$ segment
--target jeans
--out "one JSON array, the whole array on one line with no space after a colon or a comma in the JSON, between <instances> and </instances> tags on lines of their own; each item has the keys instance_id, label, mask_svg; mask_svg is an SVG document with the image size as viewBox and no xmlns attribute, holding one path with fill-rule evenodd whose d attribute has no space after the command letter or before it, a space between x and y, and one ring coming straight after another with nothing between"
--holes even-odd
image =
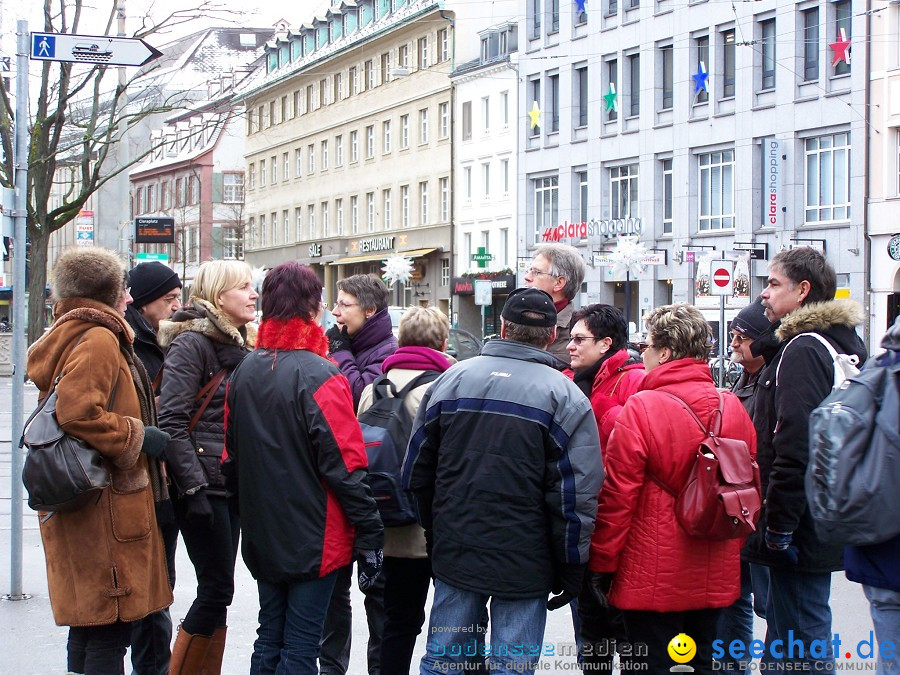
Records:
<instances>
[{"instance_id":1,"label":"jeans","mask_svg":"<svg viewBox=\"0 0 900 675\"><path fill-rule=\"evenodd\" d=\"M232 602L234 591L234 570L240 531L238 516L230 509L224 496L207 495L214 514L214 525L210 527L192 525L186 520L184 500L175 500L176 520L197 577L197 595L182 624L182 628L190 635L212 636L216 628L226 626L227 608Z\"/></svg>"},{"instance_id":2,"label":"jeans","mask_svg":"<svg viewBox=\"0 0 900 675\"><path fill-rule=\"evenodd\" d=\"M421 632L425 619L425 607L431 579L431 564L428 558L419 559L390 557L385 557L382 574L385 578L384 595L384 613L385 617L381 647L380 663L382 671L387 674L398 673L409 674L411 661L417 637Z\"/></svg>"},{"instance_id":3,"label":"jeans","mask_svg":"<svg viewBox=\"0 0 900 675\"><path fill-rule=\"evenodd\" d=\"M892 664L891 672L900 672L900 592L871 586L863 585L865 595L870 604L870 613L872 617L877 640L879 646L889 640L893 643L894 649L891 659L881 655L880 650L878 656L878 664L884 664ZM887 671L887 665L884 666L883 672Z\"/></svg>"},{"instance_id":4,"label":"jeans","mask_svg":"<svg viewBox=\"0 0 900 675\"><path fill-rule=\"evenodd\" d=\"M86 675L124 675L124 657L130 641L132 627L130 623L119 622L107 625L80 627L70 627L67 646L67 670L72 673L78 673Z\"/></svg>"},{"instance_id":5,"label":"jeans","mask_svg":"<svg viewBox=\"0 0 900 675\"><path fill-rule=\"evenodd\" d=\"M349 666L352 632L352 611L350 601L350 592L353 565L351 564L339 570L326 615L319 658L321 675L346 675ZM384 619L384 594L385 574L380 574L374 585L364 593L364 605L369 633L367 651L368 675L381 675L380 656Z\"/></svg>"},{"instance_id":6,"label":"jeans","mask_svg":"<svg viewBox=\"0 0 900 675\"><path fill-rule=\"evenodd\" d=\"M703 609L677 612L664 612L623 610L626 631L635 655L622 659L632 665L632 669L659 675L670 672L670 668L675 665L668 653L668 646L671 640L680 633L685 633L693 639L696 645L696 655L686 664L702 675L710 675L714 672L712 654L712 643L716 636L716 628L722 609ZM639 646L645 644L647 655L643 656Z\"/></svg>"},{"instance_id":7,"label":"jeans","mask_svg":"<svg viewBox=\"0 0 900 675\"><path fill-rule=\"evenodd\" d=\"M834 660L832 640L832 617L829 603L831 583L831 573L807 573L784 567L770 567L769 572L770 583L766 611L767 624L766 651L760 663L771 664L770 668L789 662L796 664L794 669L803 668L806 662L810 670L824 670L833 667ZM775 651L782 654L780 659L772 654L772 643L777 640L781 641L779 645L774 645ZM810 654L810 646L823 648L814 655ZM810 645L814 640L822 641L822 645Z\"/></svg>"},{"instance_id":8,"label":"jeans","mask_svg":"<svg viewBox=\"0 0 900 675\"><path fill-rule=\"evenodd\" d=\"M169 670L170 654L170 647L173 631L173 626L169 609L167 608L132 623L131 645L132 649L131 657L134 675L167 675ZM178 528L174 520L160 525L165 550L170 588L174 590L175 580L175 561L178 533Z\"/></svg>"},{"instance_id":9,"label":"jeans","mask_svg":"<svg viewBox=\"0 0 900 675\"><path fill-rule=\"evenodd\" d=\"M482 655L488 653L488 672L501 674L533 672L540 659L547 611L547 597L511 600L459 589L439 580L435 580L435 589L425 656L420 663L420 675L432 675L436 672L458 671L483 659ZM489 649L483 647L484 633L481 628L482 616L490 600L491 643Z\"/></svg>"},{"instance_id":10,"label":"jeans","mask_svg":"<svg viewBox=\"0 0 900 675\"><path fill-rule=\"evenodd\" d=\"M768 594L768 568L762 565L752 564L742 561L740 566L741 580L740 596L733 604L722 611L717 630L718 638L724 641L726 655L720 662L731 665L731 670L746 670L751 659L747 656L735 659L728 654L728 645L734 640L743 641L744 645L749 645L753 638L754 613L765 619L765 606Z\"/></svg>"},{"instance_id":11,"label":"jeans","mask_svg":"<svg viewBox=\"0 0 900 675\"><path fill-rule=\"evenodd\" d=\"M326 611L338 572L335 571L320 579L299 582L277 584L258 581L259 599L260 603L258 635L251 658L250 675L272 674L283 675L316 675L319 647Z\"/></svg>"}]
</instances>

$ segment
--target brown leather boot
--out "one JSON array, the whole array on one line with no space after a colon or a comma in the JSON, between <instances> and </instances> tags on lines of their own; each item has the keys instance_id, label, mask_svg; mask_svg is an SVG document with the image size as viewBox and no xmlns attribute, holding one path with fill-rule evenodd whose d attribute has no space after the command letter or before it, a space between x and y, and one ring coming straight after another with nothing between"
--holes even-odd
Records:
<instances>
[{"instance_id":1,"label":"brown leather boot","mask_svg":"<svg viewBox=\"0 0 900 675\"><path fill-rule=\"evenodd\" d=\"M169 671L169 675L199 675L203 673L212 672L218 673L219 671L207 671L205 664L214 637L210 637L189 634L179 625L175 643L172 649ZM221 666L221 656L219 662Z\"/></svg>"},{"instance_id":2,"label":"brown leather boot","mask_svg":"<svg viewBox=\"0 0 900 675\"><path fill-rule=\"evenodd\" d=\"M226 641L227 626L223 626L215 629L206 657L204 668L201 672L205 675L220 675L221 672Z\"/></svg>"}]
</instances>

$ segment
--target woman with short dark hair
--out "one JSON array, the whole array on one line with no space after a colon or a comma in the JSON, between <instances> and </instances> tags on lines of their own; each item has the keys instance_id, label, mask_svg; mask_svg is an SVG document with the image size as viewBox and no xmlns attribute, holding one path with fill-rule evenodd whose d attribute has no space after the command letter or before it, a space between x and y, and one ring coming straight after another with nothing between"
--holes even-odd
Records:
<instances>
[{"instance_id":1,"label":"woman with short dark hair","mask_svg":"<svg viewBox=\"0 0 900 675\"><path fill-rule=\"evenodd\" d=\"M367 459L360 427L355 418L348 381L327 357L327 341L320 326L322 284L309 268L291 260L269 271L262 286L262 317L255 350L234 371L228 393L226 445L228 450L229 485L237 496L243 529L242 557L258 585L260 603L258 637L254 645L250 672L316 675L320 641L327 608L338 573L352 562L354 549L360 554L360 588L372 584L381 569L382 524L366 480Z\"/></svg>"}]
</instances>

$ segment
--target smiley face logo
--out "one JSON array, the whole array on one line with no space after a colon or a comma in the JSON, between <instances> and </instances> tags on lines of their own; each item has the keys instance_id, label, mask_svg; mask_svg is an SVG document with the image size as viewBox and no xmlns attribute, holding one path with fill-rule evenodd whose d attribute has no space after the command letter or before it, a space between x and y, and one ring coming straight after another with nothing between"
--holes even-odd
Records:
<instances>
[{"instance_id":1,"label":"smiley face logo","mask_svg":"<svg viewBox=\"0 0 900 675\"><path fill-rule=\"evenodd\" d=\"M688 663L696 654L696 643L691 637L684 633L679 633L669 642L667 650L671 659L677 663L682 664Z\"/></svg>"}]
</instances>

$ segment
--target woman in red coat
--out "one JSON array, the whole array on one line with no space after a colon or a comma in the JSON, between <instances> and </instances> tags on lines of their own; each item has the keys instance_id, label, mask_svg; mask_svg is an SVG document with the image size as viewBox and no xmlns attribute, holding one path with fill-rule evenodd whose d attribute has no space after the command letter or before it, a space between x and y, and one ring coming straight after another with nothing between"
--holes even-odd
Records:
<instances>
[{"instance_id":1,"label":"woman in red coat","mask_svg":"<svg viewBox=\"0 0 900 675\"><path fill-rule=\"evenodd\" d=\"M707 361L710 328L697 308L681 303L657 308L647 316L648 345L643 357L647 373L638 392L628 400L617 420L603 457L608 476L599 497L597 525L592 539L589 580L601 599L608 593L609 604L623 610L629 642L647 644L648 655L634 660L647 663L649 673L667 672L674 663L667 653L668 642L683 632L696 643L696 655L689 662L698 673L712 673L712 644L720 611L738 598L740 581L739 558L741 539L718 541L692 538L679 526L674 512L675 498L653 479L657 479L679 493L691 470L703 432L681 404L663 392L671 393L683 400L706 425L719 404L719 395L712 381ZM738 398L725 391L721 437L743 439L754 457L757 445L753 425Z\"/></svg>"}]
</instances>

